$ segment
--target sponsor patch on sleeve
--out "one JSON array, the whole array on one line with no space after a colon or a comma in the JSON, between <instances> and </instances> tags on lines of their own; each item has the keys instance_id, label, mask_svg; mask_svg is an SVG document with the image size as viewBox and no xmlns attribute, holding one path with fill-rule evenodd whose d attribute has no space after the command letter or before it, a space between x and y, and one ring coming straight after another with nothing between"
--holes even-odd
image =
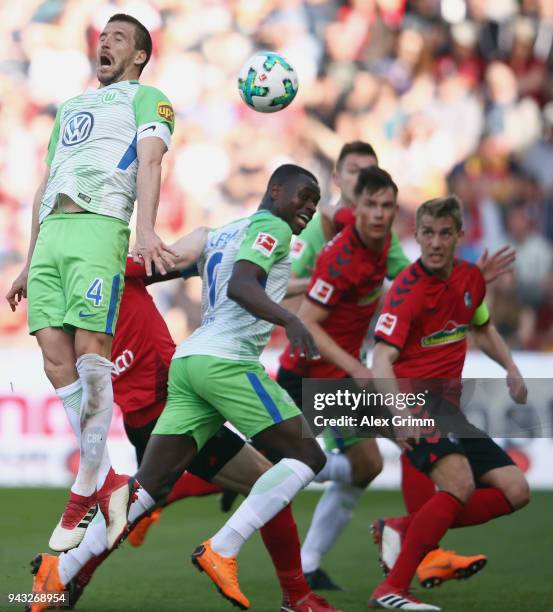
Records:
<instances>
[{"instance_id":1,"label":"sponsor patch on sleeve","mask_svg":"<svg viewBox=\"0 0 553 612\"><path fill-rule=\"evenodd\" d=\"M267 257L270 257L276 248L278 244L278 239L267 233L259 232L252 246L253 249L257 250Z\"/></svg>"},{"instance_id":2,"label":"sponsor patch on sleeve","mask_svg":"<svg viewBox=\"0 0 553 612\"><path fill-rule=\"evenodd\" d=\"M305 249L306 244L304 240L296 237L293 241L291 246L290 255L291 259L298 259L302 254Z\"/></svg>"},{"instance_id":3,"label":"sponsor patch on sleeve","mask_svg":"<svg viewBox=\"0 0 553 612\"><path fill-rule=\"evenodd\" d=\"M381 332L386 335L391 336L394 330L397 323L397 316L389 313L384 313L379 316L375 329L375 332Z\"/></svg>"},{"instance_id":4,"label":"sponsor patch on sleeve","mask_svg":"<svg viewBox=\"0 0 553 612\"><path fill-rule=\"evenodd\" d=\"M309 292L309 296L315 300L323 304L327 304L329 301L334 291L334 286L327 282L321 279L317 279L317 280Z\"/></svg>"},{"instance_id":5,"label":"sponsor patch on sleeve","mask_svg":"<svg viewBox=\"0 0 553 612\"><path fill-rule=\"evenodd\" d=\"M163 119L172 124L174 121L174 111L172 107L169 103L165 102L158 102L157 107L157 114Z\"/></svg>"}]
</instances>

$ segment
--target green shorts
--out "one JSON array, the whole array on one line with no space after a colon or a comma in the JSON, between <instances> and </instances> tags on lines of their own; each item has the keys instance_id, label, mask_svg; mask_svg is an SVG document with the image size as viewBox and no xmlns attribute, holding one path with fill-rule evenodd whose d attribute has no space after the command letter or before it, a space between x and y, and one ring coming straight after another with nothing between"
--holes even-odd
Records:
<instances>
[{"instance_id":1,"label":"green shorts","mask_svg":"<svg viewBox=\"0 0 553 612\"><path fill-rule=\"evenodd\" d=\"M166 405L155 426L152 434L171 435L185 434L194 437L199 450L224 423L228 421L249 439L270 426L301 414L299 410L287 392L270 378L259 362L232 360L201 355L194 355L173 359L169 372L168 395Z\"/></svg>"},{"instance_id":2,"label":"green shorts","mask_svg":"<svg viewBox=\"0 0 553 612\"><path fill-rule=\"evenodd\" d=\"M366 438L361 438L355 435L346 427L328 427L323 430L323 436L324 448L328 453L337 450L342 453L348 448L355 445Z\"/></svg>"},{"instance_id":3,"label":"green shorts","mask_svg":"<svg viewBox=\"0 0 553 612\"><path fill-rule=\"evenodd\" d=\"M77 328L110 334L114 334L124 283L124 275L128 250L129 229L126 223L115 218L91 213L59 213L48 216L41 225L30 268L27 288L29 329L31 334L45 327L62 327L72 332Z\"/></svg>"}]
</instances>

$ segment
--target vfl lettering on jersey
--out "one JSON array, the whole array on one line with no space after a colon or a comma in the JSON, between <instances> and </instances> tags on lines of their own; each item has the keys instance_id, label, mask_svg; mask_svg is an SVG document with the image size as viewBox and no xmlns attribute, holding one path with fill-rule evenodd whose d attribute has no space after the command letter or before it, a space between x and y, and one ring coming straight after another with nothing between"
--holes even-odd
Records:
<instances>
[{"instance_id":1,"label":"vfl lettering on jersey","mask_svg":"<svg viewBox=\"0 0 553 612\"><path fill-rule=\"evenodd\" d=\"M382 313L379 317L375 328L375 332L381 332L386 335L391 336L394 330L397 323L397 315L389 313Z\"/></svg>"},{"instance_id":2,"label":"vfl lettering on jersey","mask_svg":"<svg viewBox=\"0 0 553 612\"><path fill-rule=\"evenodd\" d=\"M157 105L157 114L168 122L173 124L174 120L174 111L171 105L166 102L159 102Z\"/></svg>"},{"instance_id":3,"label":"vfl lettering on jersey","mask_svg":"<svg viewBox=\"0 0 553 612\"><path fill-rule=\"evenodd\" d=\"M421 338L421 346L425 348L454 343L464 340L469 326L465 324L460 324L450 320L443 329L437 331L425 337Z\"/></svg>"},{"instance_id":4,"label":"vfl lettering on jersey","mask_svg":"<svg viewBox=\"0 0 553 612\"><path fill-rule=\"evenodd\" d=\"M241 232L240 228L230 232L226 231L210 236L207 245L207 249L217 248L218 249L223 248Z\"/></svg>"},{"instance_id":5,"label":"vfl lettering on jersey","mask_svg":"<svg viewBox=\"0 0 553 612\"><path fill-rule=\"evenodd\" d=\"M323 304L327 304L329 301L334 291L334 286L322 279L317 279L317 280L309 292L309 296L315 300Z\"/></svg>"},{"instance_id":6,"label":"vfl lettering on jersey","mask_svg":"<svg viewBox=\"0 0 553 612\"><path fill-rule=\"evenodd\" d=\"M295 237L291 245L290 256L293 259L297 259L301 256L304 251L306 247L306 242L302 239Z\"/></svg>"},{"instance_id":7,"label":"vfl lettering on jersey","mask_svg":"<svg viewBox=\"0 0 553 612\"><path fill-rule=\"evenodd\" d=\"M278 244L278 240L274 237L268 233L260 232L257 236L252 247L255 250L257 250L267 257L270 257L276 248Z\"/></svg>"},{"instance_id":8,"label":"vfl lettering on jersey","mask_svg":"<svg viewBox=\"0 0 553 612\"><path fill-rule=\"evenodd\" d=\"M464 303L467 308L472 308L473 306L472 296L471 295L469 291L466 291L464 294Z\"/></svg>"},{"instance_id":9,"label":"vfl lettering on jersey","mask_svg":"<svg viewBox=\"0 0 553 612\"><path fill-rule=\"evenodd\" d=\"M73 146L81 143L87 140L92 130L94 123L94 119L91 113L82 111L84 112L79 112L70 117L64 126L62 137L62 143L66 146Z\"/></svg>"},{"instance_id":10,"label":"vfl lettering on jersey","mask_svg":"<svg viewBox=\"0 0 553 612\"><path fill-rule=\"evenodd\" d=\"M122 353L113 360L112 365L112 377L115 378L122 374L124 372L129 369L135 358L134 353L129 349L125 349Z\"/></svg>"}]
</instances>

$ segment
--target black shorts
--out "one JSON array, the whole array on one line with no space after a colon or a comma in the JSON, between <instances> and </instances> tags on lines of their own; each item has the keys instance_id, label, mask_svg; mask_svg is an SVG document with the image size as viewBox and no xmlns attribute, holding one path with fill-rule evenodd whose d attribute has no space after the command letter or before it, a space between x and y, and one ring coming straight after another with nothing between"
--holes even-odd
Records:
<instances>
[{"instance_id":1,"label":"black shorts","mask_svg":"<svg viewBox=\"0 0 553 612\"><path fill-rule=\"evenodd\" d=\"M478 482L481 477L490 470L515 464L509 455L488 436L481 431L481 437L458 438L454 436L444 437L435 442L430 442L423 438L415 448L406 454L416 468L426 473L430 472L435 462L439 459L450 454L460 453L466 457L470 465L475 481Z\"/></svg>"},{"instance_id":2,"label":"black shorts","mask_svg":"<svg viewBox=\"0 0 553 612\"><path fill-rule=\"evenodd\" d=\"M196 456L187 469L191 473L209 482L243 447L245 442L242 438L224 425L208 441ZM141 464L146 446L157 420L154 419L142 427L134 428L124 425L129 441L135 447L138 465Z\"/></svg>"},{"instance_id":3,"label":"black shorts","mask_svg":"<svg viewBox=\"0 0 553 612\"><path fill-rule=\"evenodd\" d=\"M302 385L303 377L293 372L280 367L279 368L276 380L279 385L285 389L301 411L303 410L302 403Z\"/></svg>"}]
</instances>

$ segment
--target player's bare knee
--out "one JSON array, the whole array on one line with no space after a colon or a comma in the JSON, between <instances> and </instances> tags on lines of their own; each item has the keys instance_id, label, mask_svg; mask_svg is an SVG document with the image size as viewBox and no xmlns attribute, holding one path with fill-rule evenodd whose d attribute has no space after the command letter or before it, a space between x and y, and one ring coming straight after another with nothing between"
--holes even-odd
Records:
<instances>
[{"instance_id":1,"label":"player's bare knee","mask_svg":"<svg viewBox=\"0 0 553 612\"><path fill-rule=\"evenodd\" d=\"M381 472L383 468L382 458L378 455L373 457L365 457L362 461L356 460L352 462L352 485L361 488L366 488Z\"/></svg>"},{"instance_id":2,"label":"player's bare knee","mask_svg":"<svg viewBox=\"0 0 553 612\"><path fill-rule=\"evenodd\" d=\"M313 439L313 444L310 450L306 455L303 461L307 465L313 470L314 474L318 474L322 470L326 463L327 459L325 454L317 443Z\"/></svg>"},{"instance_id":3,"label":"player's bare knee","mask_svg":"<svg viewBox=\"0 0 553 612\"><path fill-rule=\"evenodd\" d=\"M523 477L519 480L511 485L508 485L504 491L505 496L515 511L520 509L527 505L530 501L530 489L527 482Z\"/></svg>"},{"instance_id":4,"label":"player's bare knee","mask_svg":"<svg viewBox=\"0 0 553 612\"><path fill-rule=\"evenodd\" d=\"M74 366L72 363L66 363L61 360L62 359L48 358L45 355L44 360L44 370L49 381L50 381L54 388L58 389L74 382L77 378Z\"/></svg>"}]
</instances>

